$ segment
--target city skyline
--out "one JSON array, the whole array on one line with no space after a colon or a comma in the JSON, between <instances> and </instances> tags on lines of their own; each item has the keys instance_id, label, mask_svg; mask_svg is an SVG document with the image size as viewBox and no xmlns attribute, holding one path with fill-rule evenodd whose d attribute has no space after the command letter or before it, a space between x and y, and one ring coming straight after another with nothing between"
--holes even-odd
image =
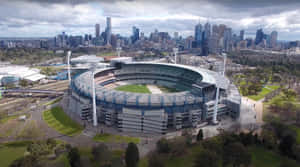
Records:
<instances>
[{"instance_id":1,"label":"city skyline","mask_svg":"<svg viewBox=\"0 0 300 167\"><path fill-rule=\"evenodd\" d=\"M216 24L224 24L232 28L233 33L239 34L240 30L245 29L245 38L255 36L256 30L261 28L267 33L274 31L278 31L278 40L297 40L300 35L300 11L296 7L299 2L292 0L287 4L279 0L271 1L253 1L245 3L241 3L235 0L228 2L217 1L209 2L205 0L198 1L192 0L183 1L179 0L168 3L157 0L146 1L142 0L115 0L111 2L107 1L71 0L65 1L29 0L17 0L13 2L6 0L1 2L0 11L0 37L52 37L64 31L69 34L76 35L91 34L95 35L95 24L100 24L102 33L106 25L105 20L107 16L112 18L112 33L124 36L132 36L132 27L135 26L147 36L156 29L173 34L178 31L180 36L186 37L194 34L194 26L200 22L203 26L208 20L211 25Z\"/></svg>"}]
</instances>

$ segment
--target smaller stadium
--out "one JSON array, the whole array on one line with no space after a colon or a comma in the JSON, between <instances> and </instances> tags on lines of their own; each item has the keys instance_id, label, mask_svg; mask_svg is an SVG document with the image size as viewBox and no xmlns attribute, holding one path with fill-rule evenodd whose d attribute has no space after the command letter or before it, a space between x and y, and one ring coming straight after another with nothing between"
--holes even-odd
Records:
<instances>
[{"instance_id":1,"label":"smaller stadium","mask_svg":"<svg viewBox=\"0 0 300 167\"><path fill-rule=\"evenodd\" d=\"M71 87L70 104L70 112L77 116L80 120L92 123L93 119L93 88L92 83L95 82L96 112L96 122L106 126L113 127L123 132L128 132L154 134L163 134L185 128L196 127L205 123L210 123L213 117L217 92L217 87L220 90L217 108L217 117L220 121L224 115L234 119L238 119L240 112L241 98L235 86L229 82L227 78L218 73L204 69L184 65L160 63L136 62L113 62L109 67L91 70L78 74L72 78Z\"/></svg>"}]
</instances>

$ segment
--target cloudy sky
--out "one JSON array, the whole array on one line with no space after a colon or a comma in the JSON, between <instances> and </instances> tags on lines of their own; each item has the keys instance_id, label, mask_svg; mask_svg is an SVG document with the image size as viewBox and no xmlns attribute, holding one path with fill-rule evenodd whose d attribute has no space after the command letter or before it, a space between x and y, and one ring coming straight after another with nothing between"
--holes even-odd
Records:
<instances>
[{"instance_id":1,"label":"cloudy sky","mask_svg":"<svg viewBox=\"0 0 300 167\"><path fill-rule=\"evenodd\" d=\"M162 31L167 31L172 34L176 31L184 37L193 34L194 27L199 21L203 24L208 21L212 24L225 24L233 29L234 33L244 28L247 36L253 36L258 28L263 28L267 34L274 30L279 31L279 40L300 40L300 0L0 0L0 37L52 37L64 31L68 34L77 35L82 35L87 33L94 34L94 25L99 22L102 32L105 28L105 17L110 16L112 19L113 33L119 33L127 37L131 34L132 26L137 26L147 35L155 29Z\"/></svg>"}]
</instances>

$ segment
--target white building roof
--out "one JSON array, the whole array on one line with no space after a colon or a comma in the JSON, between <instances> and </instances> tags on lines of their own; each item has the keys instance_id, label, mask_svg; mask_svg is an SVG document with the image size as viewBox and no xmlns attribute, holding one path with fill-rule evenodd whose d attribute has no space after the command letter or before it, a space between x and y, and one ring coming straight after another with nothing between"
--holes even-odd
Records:
<instances>
[{"instance_id":1,"label":"white building roof","mask_svg":"<svg viewBox=\"0 0 300 167\"><path fill-rule=\"evenodd\" d=\"M104 58L100 57L95 56L97 55L82 55L84 56L75 57L77 58L72 58L71 61L73 63L96 63L103 62L104 60Z\"/></svg>"},{"instance_id":2,"label":"white building roof","mask_svg":"<svg viewBox=\"0 0 300 167\"><path fill-rule=\"evenodd\" d=\"M46 76L41 74L40 74L38 69L35 69L24 66L18 66L14 65L16 66L4 66L0 67L0 75L12 76L19 77L19 78L29 80L35 82L33 81L37 81L46 78Z\"/></svg>"}]
</instances>

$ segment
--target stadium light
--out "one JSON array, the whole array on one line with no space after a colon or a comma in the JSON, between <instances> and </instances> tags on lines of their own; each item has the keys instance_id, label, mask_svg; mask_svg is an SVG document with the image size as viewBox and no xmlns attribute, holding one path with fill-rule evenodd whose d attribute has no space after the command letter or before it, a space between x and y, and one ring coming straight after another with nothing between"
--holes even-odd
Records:
<instances>
[{"instance_id":1,"label":"stadium light","mask_svg":"<svg viewBox=\"0 0 300 167\"><path fill-rule=\"evenodd\" d=\"M178 48L173 48L173 50L175 57L175 61L174 61L176 65L177 63L177 58Z\"/></svg>"},{"instance_id":2,"label":"stadium light","mask_svg":"<svg viewBox=\"0 0 300 167\"><path fill-rule=\"evenodd\" d=\"M71 71L70 67L70 63L71 51L68 51L67 55L67 59L68 71L68 75L69 85L71 85L71 74L70 69Z\"/></svg>"},{"instance_id":3,"label":"stadium light","mask_svg":"<svg viewBox=\"0 0 300 167\"><path fill-rule=\"evenodd\" d=\"M96 127L98 123L97 119L96 106L96 93L95 86L95 82L94 78L96 69L97 68L93 67L92 72L92 88L93 104L93 125Z\"/></svg>"},{"instance_id":4,"label":"stadium light","mask_svg":"<svg viewBox=\"0 0 300 167\"><path fill-rule=\"evenodd\" d=\"M218 124L217 117L218 106L219 100L219 94L220 90L219 86L215 85L217 86L217 89L215 103L213 117L213 124ZM226 66L227 54L223 52L222 55L224 59L223 66L223 68L222 75L225 76L226 68Z\"/></svg>"},{"instance_id":5,"label":"stadium light","mask_svg":"<svg viewBox=\"0 0 300 167\"><path fill-rule=\"evenodd\" d=\"M117 52L119 58L120 56L120 52L121 54L122 48L121 47L118 47L116 48Z\"/></svg>"}]
</instances>

